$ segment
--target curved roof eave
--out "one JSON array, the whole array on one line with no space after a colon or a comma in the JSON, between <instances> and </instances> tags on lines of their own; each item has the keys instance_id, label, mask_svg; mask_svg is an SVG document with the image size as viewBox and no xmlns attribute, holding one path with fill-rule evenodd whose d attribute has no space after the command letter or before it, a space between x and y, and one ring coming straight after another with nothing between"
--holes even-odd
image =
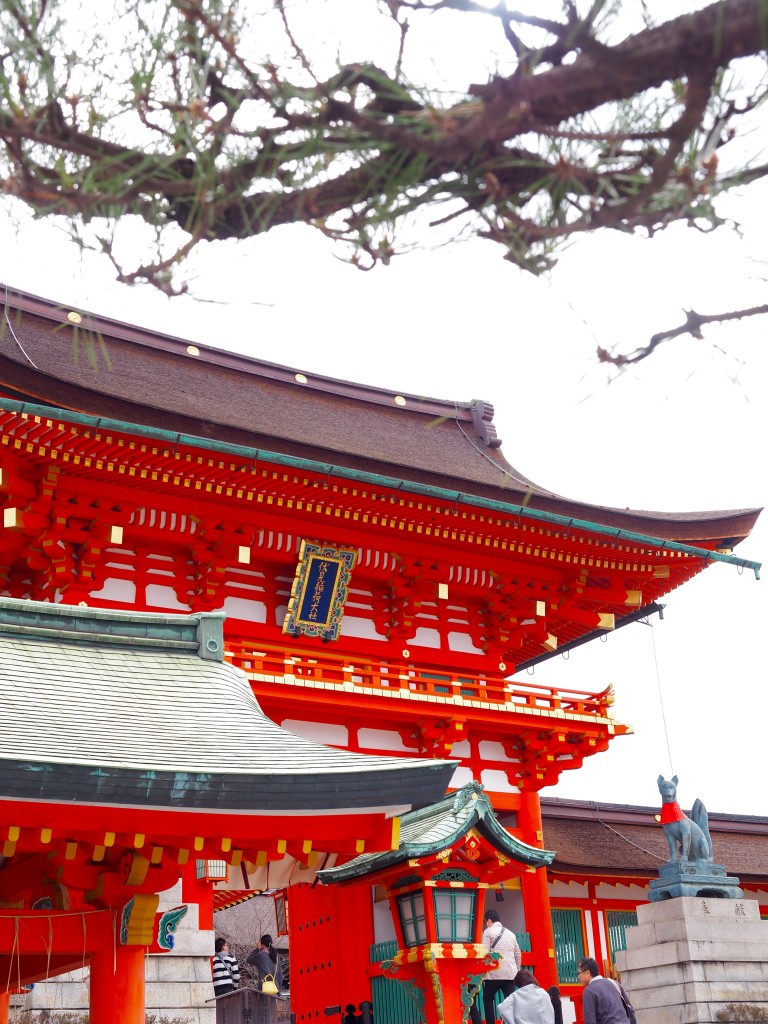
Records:
<instances>
[{"instance_id":1,"label":"curved roof eave","mask_svg":"<svg viewBox=\"0 0 768 1024\"><path fill-rule=\"evenodd\" d=\"M535 484L505 460L493 422L493 407L484 401L454 402L402 393L313 374L202 345L76 310L36 296L14 291L6 300L4 325L11 342L0 353L0 382L20 398L75 412L174 433L190 434L215 444L231 444L310 459L355 474L395 475L416 488L440 486L474 497L511 502L532 509L683 543L733 547L748 535L761 510L757 508L708 512L666 513L596 505L564 497ZM109 353L110 365L95 371L86 358L63 360L60 342L64 336L70 345L91 343ZM203 366L207 386L198 387Z\"/></svg>"},{"instance_id":2,"label":"curved roof eave","mask_svg":"<svg viewBox=\"0 0 768 1024\"><path fill-rule=\"evenodd\" d=\"M444 794L455 767L455 762L359 754L323 745L280 728L262 713L244 673L230 664L196 653L184 636L204 618L221 622L217 615L167 616L120 612L0 598L0 799L157 808L279 814L348 812L397 814L405 807L427 805Z\"/></svg>"},{"instance_id":3,"label":"curved roof eave","mask_svg":"<svg viewBox=\"0 0 768 1024\"><path fill-rule=\"evenodd\" d=\"M506 500L491 499L475 493L449 490L443 487L417 483L408 479L383 476L374 472L353 470L343 466L317 462L307 457L288 456L280 452L266 451L143 426L75 412L55 410L48 406L0 398L0 408L27 416L46 417L129 435L137 434L170 443L231 454L249 459L367 483L404 493L420 494L457 505L467 505L525 519L539 520L555 526L601 534L615 541L623 540L663 550L676 551L708 561L722 561L753 570L757 577L762 564L731 555L730 548L749 533L762 508L719 513L719 525L728 531L717 534L718 542L729 549L725 551L703 547L663 536L642 533L619 526L608 526L596 519L588 520L539 509L530 504L514 504ZM738 521L746 521L742 535L734 537L731 532Z\"/></svg>"}]
</instances>

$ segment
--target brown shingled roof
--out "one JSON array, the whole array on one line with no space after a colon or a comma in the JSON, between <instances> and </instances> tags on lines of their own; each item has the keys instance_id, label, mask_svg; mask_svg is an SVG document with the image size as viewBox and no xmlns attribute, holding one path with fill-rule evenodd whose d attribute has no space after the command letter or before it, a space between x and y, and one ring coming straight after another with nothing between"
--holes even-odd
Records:
<instances>
[{"instance_id":1,"label":"brown shingled roof","mask_svg":"<svg viewBox=\"0 0 768 1024\"><path fill-rule=\"evenodd\" d=\"M760 509L719 512L675 513L643 512L595 506L562 497L531 482L504 459L493 423L493 407L483 401L453 402L394 392L313 375L298 375L289 368L215 349L104 318L69 310L45 299L17 292L9 296L0 342L0 387L8 396L106 418L262 449L491 498L669 540L729 548L749 534ZM85 343L95 341L99 367L94 367L85 354ZM77 341L79 358L72 357Z\"/></svg>"}]
</instances>

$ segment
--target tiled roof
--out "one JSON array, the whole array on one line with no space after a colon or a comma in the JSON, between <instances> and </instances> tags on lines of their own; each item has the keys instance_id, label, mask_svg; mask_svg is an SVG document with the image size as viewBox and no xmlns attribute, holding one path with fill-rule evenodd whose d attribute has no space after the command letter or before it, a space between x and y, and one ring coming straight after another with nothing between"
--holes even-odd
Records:
<instances>
[{"instance_id":1,"label":"tiled roof","mask_svg":"<svg viewBox=\"0 0 768 1024\"><path fill-rule=\"evenodd\" d=\"M401 819L400 842L397 850L381 853L363 854L342 866L318 872L318 876L325 882L337 882L366 876L407 860L433 856L468 834L474 826L496 850L520 863L536 867L549 865L554 853L532 847L513 836L499 824L490 801L477 783L471 783L431 806L403 814Z\"/></svg>"},{"instance_id":2,"label":"tiled roof","mask_svg":"<svg viewBox=\"0 0 768 1024\"><path fill-rule=\"evenodd\" d=\"M655 819L658 808L625 808L615 805L598 805L573 801L559 807L556 801L542 801L544 845L557 851L550 872L577 875L618 875L655 876L661 864L667 861L669 853L662 827ZM712 837L714 860L742 880L768 880L768 818L729 816L721 814L709 814L709 826Z\"/></svg>"},{"instance_id":3,"label":"tiled roof","mask_svg":"<svg viewBox=\"0 0 768 1024\"><path fill-rule=\"evenodd\" d=\"M0 355L0 387L8 396L109 419L312 460L324 464L397 477L416 484L445 487L476 496L521 503L527 507L667 539L689 542L726 541L730 547L749 533L759 510L683 513L645 512L596 506L562 497L534 483L505 460L493 423L493 407L482 401L447 401L394 392L294 371L286 367L187 342L100 317L77 313L82 321L73 325L66 306L17 292L9 296ZM82 346L88 334L109 356L109 369L93 367L87 358L72 359L73 331Z\"/></svg>"},{"instance_id":4,"label":"tiled roof","mask_svg":"<svg viewBox=\"0 0 768 1024\"><path fill-rule=\"evenodd\" d=\"M185 627L216 616L145 616L0 599L0 797L110 804L247 811L356 810L419 806L443 796L454 767L453 763L358 754L323 746L280 728L261 713L244 673L232 666L174 646ZM150 623L149 636L120 635L121 622ZM77 633L74 624L91 622L91 630ZM58 628L51 628L51 617L59 616Z\"/></svg>"}]
</instances>

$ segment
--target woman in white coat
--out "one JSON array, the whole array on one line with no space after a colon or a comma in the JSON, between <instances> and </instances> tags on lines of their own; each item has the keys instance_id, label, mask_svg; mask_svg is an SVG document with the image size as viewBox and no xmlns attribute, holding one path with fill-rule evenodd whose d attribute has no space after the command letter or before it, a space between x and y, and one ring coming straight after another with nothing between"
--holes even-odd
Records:
<instances>
[{"instance_id":1,"label":"woman in white coat","mask_svg":"<svg viewBox=\"0 0 768 1024\"><path fill-rule=\"evenodd\" d=\"M515 979L517 989L498 1006L498 1013L504 1024L554 1024L554 1012L551 1000L547 992L541 988L532 973L526 970L520 970Z\"/></svg>"}]
</instances>

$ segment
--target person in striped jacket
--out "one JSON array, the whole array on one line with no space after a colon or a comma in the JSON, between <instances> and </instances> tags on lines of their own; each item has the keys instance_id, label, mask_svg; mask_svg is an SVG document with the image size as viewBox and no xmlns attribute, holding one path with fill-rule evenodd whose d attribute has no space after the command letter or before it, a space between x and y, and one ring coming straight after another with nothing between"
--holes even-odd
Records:
<instances>
[{"instance_id":1,"label":"person in striped jacket","mask_svg":"<svg viewBox=\"0 0 768 1024\"><path fill-rule=\"evenodd\" d=\"M239 967L236 958L230 953L227 941L220 937L215 940L215 954L212 959L212 969L214 992L216 998L233 992L238 988L240 981Z\"/></svg>"}]
</instances>

